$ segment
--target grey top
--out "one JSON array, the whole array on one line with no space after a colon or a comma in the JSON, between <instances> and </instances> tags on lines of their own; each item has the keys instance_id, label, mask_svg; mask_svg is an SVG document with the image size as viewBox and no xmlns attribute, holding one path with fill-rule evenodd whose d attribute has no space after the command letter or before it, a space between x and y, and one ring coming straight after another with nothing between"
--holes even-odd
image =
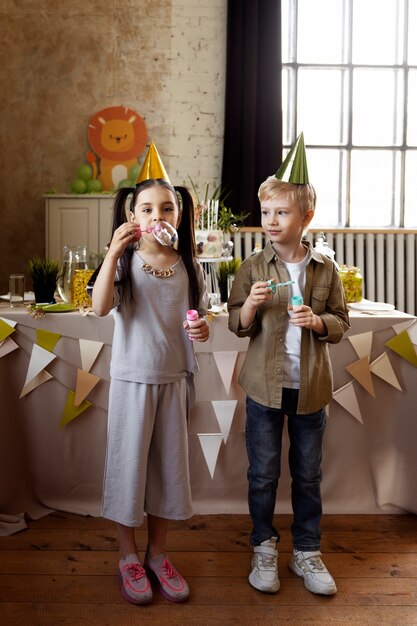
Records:
<instances>
[{"instance_id":1,"label":"grey top","mask_svg":"<svg viewBox=\"0 0 417 626\"><path fill-rule=\"evenodd\" d=\"M186 317L186 311L190 308L189 297L189 282L186 269L181 258L172 266L175 273L167 278L156 277L142 270L144 262L136 252L132 259L132 291L133 297L130 302L120 302L117 286L115 288L115 307L112 311L115 322L110 372L112 378L128 381L155 384L169 383L184 377L198 369L192 343L182 325ZM207 306L207 299L203 271L199 262L195 261L197 271L203 294L200 302L199 313L205 314Z\"/></svg>"}]
</instances>

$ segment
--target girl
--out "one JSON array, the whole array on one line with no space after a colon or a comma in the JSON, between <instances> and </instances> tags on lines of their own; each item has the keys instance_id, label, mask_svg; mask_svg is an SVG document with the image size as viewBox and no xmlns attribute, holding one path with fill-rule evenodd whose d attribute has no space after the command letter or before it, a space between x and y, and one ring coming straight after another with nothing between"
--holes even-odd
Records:
<instances>
[{"instance_id":1,"label":"girl","mask_svg":"<svg viewBox=\"0 0 417 626\"><path fill-rule=\"evenodd\" d=\"M103 516L117 523L120 552L119 569L122 593L125 599L136 604L149 603L152 599L151 579L165 598L175 602L185 601L189 595L188 585L166 556L166 543L168 519L188 519L192 513L188 460L187 416L193 381L193 373L197 368L191 339L206 342L210 331L205 320L201 317L190 327L185 319L187 309L194 308L204 315L207 300L202 269L195 257L193 198L185 188L175 188L165 180L159 178L142 181L133 189L119 189L115 201L111 244L95 281L92 296L94 312L101 317L113 310L115 325L110 368L109 422L103 497ZM160 244L150 230L163 220L178 230L178 249ZM148 523L148 543L143 567L138 557L134 529L142 524L145 510ZM130 193L130 220L126 216L126 200Z\"/></svg>"}]
</instances>

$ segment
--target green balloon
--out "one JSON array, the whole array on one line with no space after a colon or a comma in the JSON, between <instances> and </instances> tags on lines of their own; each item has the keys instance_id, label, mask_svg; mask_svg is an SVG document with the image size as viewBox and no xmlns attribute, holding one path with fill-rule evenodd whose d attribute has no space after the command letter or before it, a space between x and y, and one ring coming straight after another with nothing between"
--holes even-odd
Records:
<instances>
[{"instance_id":1,"label":"green balloon","mask_svg":"<svg viewBox=\"0 0 417 626\"><path fill-rule=\"evenodd\" d=\"M87 187L86 182L83 180L79 178L76 179L71 182L71 191L74 193L78 194L82 194L86 193Z\"/></svg>"},{"instance_id":2,"label":"green balloon","mask_svg":"<svg viewBox=\"0 0 417 626\"><path fill-rule=\"evenodd\" d=\"M89 181L88 179L86 186L88 194L89 193L100 193L102 190L102 185L99 179L90 179Z\"/></svg>"},{"instance_id":3,"label":"green balloon","mask_svg":"<svg viewBox=\"0 0 417 626\"><path fill-rule=\"evenodd\" d=\"M91 179L93 175L93 171L91 166L88 164L80 164L77 169L76 176L77 174L77 178L87 181Z\"/></svg>"},{"instance_id":4,"label":"green balloon","mask_svg":"<svg viewBox=\"0 0 417 626\"><path fill-rule=\"evenodd\" d=\"M131 180L136 182L137 179L141 170L141 167L139 163L135 165L132 165L129 169L129 177Z\"/></svg>"},{"instance_id":5,"label":"green balloon","mask_svg":"<svg viewBox=\"0 0 417 626\"><path fill-rule=\"evenodd\" d=\"M119 189L124 188L131 188L135 186L135 184L130 178L126 178L126 179L121 180L118 185L118 187Z\"/></svg>"}]
</instances>

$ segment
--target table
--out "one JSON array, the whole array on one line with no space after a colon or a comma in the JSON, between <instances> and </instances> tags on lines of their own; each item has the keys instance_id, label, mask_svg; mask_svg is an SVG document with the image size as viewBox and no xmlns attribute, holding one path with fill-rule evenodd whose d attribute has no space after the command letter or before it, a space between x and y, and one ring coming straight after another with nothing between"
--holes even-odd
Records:
<instances>
[{"instance_id":1,"label":"table","mask_svg":"<svg viewBox=\"0 0 417 626\"><path fill-rule=\"evenodd\" d=\"M101 493L106 437L106 416L113 321L112 315L103 318L75 313L47 314L43 319L34 319L23 309L12 309L7 305L0 305L0 317L17 323L12 338L19 347L0 359L0 385L2 409L0 419L0 534L7 534L25 527L24 513L35 519L55 509L96 516L101 513ZM415 322L416 318L395 311L380 315L351 314L351 330L340 344L330 347L334 373L334 389L338 391L348 385L348 395L356 398L363 424L336 400L331 401L324 446L322 494L325 513L386 513L417 512L417 492L414 485L417 474L417 412L416 366L384 345L387 340L398 335L392 325ZM235 337L227 328L227 314L222 314L210 320L211 334L208 343L194 345L200 370L196 377L196 403L192 411L189 428L190 464L195 512L200 514L221 513L247 513L246 501L245 396L236 381L245 355L247 340ZM90 371L101 379L87 397L93 405L64 427L59 426L69 389L75 389L77 369L81 368L80 339L102 342L103 346ZM401 386L402 392L373 374L375 398L356 381L344 367L359 359L348 337L372 332L371 362L385 352ZM61 337L53 349L56 359L45 368L53 377L20 399L38 329L59 333ZM276 512L290 513L290 479L286 463L283 463ZM202 445L214 451L211 457L204 454ZM283 460L289 444L285 435ZM222 437L217 415L221 418L224 432ZM212 476L207 462L212 457Z\"/></svg>"}]
</instances>

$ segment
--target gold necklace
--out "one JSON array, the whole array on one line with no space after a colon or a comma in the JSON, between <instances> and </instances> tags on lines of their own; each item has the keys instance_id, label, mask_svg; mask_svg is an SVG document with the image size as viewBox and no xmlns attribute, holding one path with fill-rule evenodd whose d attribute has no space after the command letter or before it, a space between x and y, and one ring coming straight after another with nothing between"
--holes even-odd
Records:
<instances>
[{"instance_id":1,"label":"gold necklace","mask_svg":"<svg viewBox=\"0 0 417 626\"><path fill-rule=\"evenodd\" d=\"M156 277L163 278L167 278L175 274L175 271L172 266L166 269L157 269L146 263L143 263L142 267L143 271Z\"/></svg>"}]
</instances>

